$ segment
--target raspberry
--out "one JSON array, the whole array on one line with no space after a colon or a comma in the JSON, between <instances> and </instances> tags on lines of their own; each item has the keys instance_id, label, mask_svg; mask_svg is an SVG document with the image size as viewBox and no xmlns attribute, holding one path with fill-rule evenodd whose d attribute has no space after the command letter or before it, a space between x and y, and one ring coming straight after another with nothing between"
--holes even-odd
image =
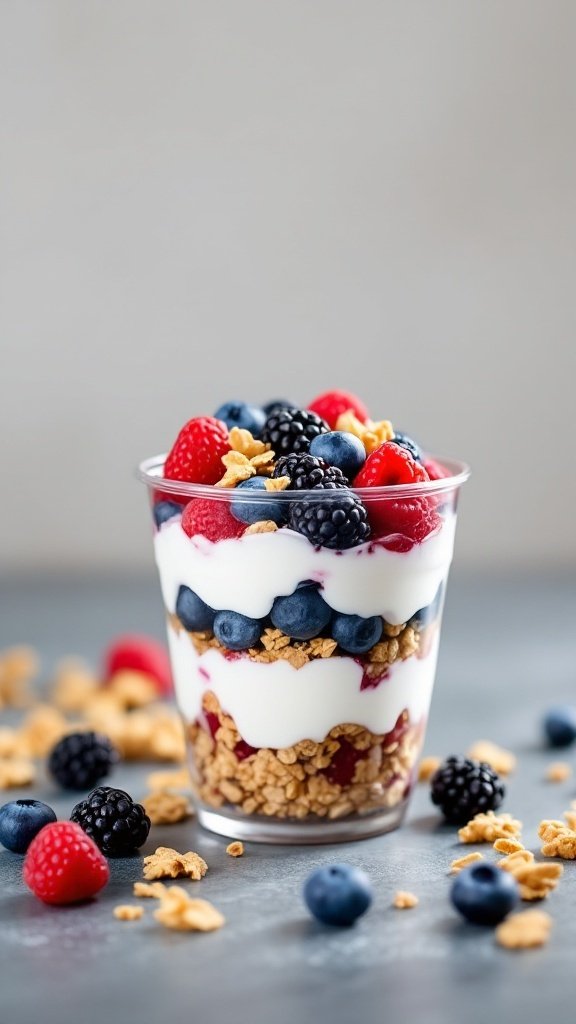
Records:
<instances>
[{"instance_id":1,"label":"raspberry","mask_svg":"<svg viewBox=\"0 0 576 1024\"><path fill-rule=\"evenodd\" d=\"M240 522L231 515L229 502L225 500L219 500L199 498L193 500L185 507L182 518L182 528L188 536L192 537L199 534L214 542L225 539L238 538L246 528L246 524Z\"/></svg>"},{"instance_id":2,"label":"raspberry","mask_svg":"<svg viewBox=\"0 0 576 1024\"><path fill-rule=\"evenodd\" d=\"M56 822L45 826L34 839L29 847L24 861L23 874L25 883L38 898L49 904L67 904L89 899L97 894L109 881L109 865L96 845L77 824L69 822Z\"/></svg>"},{"instance_id":3,"label":"raspberry","mask_svg":"<svg viewBox=\"0 0 576 1024\"><path fill-rule=\"evenodd\" d=\"M172 448L166 459L164 467L164 476L169 479L201 484L215 484L221 477L224 471L221 459L230 449L228 428L225 423L212 417L203 416L191 419L182 427Z\"/></svg>"},{"instance_id":4,"label":"raspberry","mask_svg":"<svg viewBox=\"0 0 576 1024\"><path fill-rule=\"evenodd\" d=\"M391 499L383 498L365 499L374 537L385 537L390 534L401 535L407 539L405 546L396 538L393 545L388 545L393 551L409 550L411 543L420 543L441 524L441 520L436 511L436 504L433 498L416 497L412 498ZM429 478L425 468L413 459L406 449L392 442L385 442L370 455L354 482L356 487L381 487L426 482Z\"/></svg>"},{"instance_id":5,"label":"raspberry","mask_svg":"<svg viewBox=\"0 0 576 1024\"><path fill-rule=\"evenodd\" d=\"M399 485L427 481L429 477L424 467L417 462L405 448L393 442L389 441L379 446L367 459L363 467L355 478L354 486L359 488L364 487L379 487L391 485Z\"/></svg>"},{"instance_id":6,"label":"raspberry","mask_svg":"<svg viewBox=\"0 0 576 1024\"><path fill-rule=\"evenodd\" d=\"M428 474L430 480L444 479L451 475L447 469L439 462L433 459L427 459L422 462Z\"/></svg>"},{"instance_id":7,"label":"raspberry","mask_svg":"<svg viewBox=\"0 0 576 1024\"><path fill-rule=\"evenodd\" d=\"M104 656L104 676L107 681L116 673L125 670L139 672L151 678L163 695L170 695L172 691L172 680L169 657L165 646L154 638L138 634L127 634L117 637L107 649Z\"/></svg>"},{"instance_id":8,"label":"raspberry","mask_svg":"<svg viewBox=\"0 0 576 1024\"><path fill-rule=\"evenodd\" d=\"M327 422L331 430L335 430L339 416L351 409L355 415L364 424L369 418L368 410L361 400L352 393L340 390L332 390L319 395L309 404L308 409L314 412Z\"/></svg>"}]
</instances>

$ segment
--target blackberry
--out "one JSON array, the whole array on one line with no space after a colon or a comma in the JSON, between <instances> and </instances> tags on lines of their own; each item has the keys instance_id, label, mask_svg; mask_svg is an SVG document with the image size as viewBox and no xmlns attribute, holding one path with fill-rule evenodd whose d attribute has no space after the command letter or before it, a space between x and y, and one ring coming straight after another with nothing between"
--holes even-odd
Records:
<instances>
[{"instance_id":1,"label":"blackberry","mask_svg":"<svg viewBox=\"0 0 576 1024\"><path fill-rule=\"evenodd\" d=\"M63 788L74 790L87 790L109 774L113 766L120 759L117 751L107 736L91 731L73 733L65 736L53 747L49 757L48 766L49 772Z\"/></svg>"},{"instance_id":2,"label":"blackberry","mask_svg":"<svg viewBox=\"0 0 576 1024\"><path fill-rule=\"evenodd\" d=\"M142 846L148 837L151 825L150 819L141 805L133 801L129 794L122 790L104 786L95 789L87 798L76 805L71 813L71 821L77 823L106 856L126 856Z\"/></svg>"},{"instance_id":3,"label":"blackberry","mask_svg":"<svg viewBox=\"0 0 576 1024\"><path fill-rule=\"evenodd\" d=\"M458 756L451 756L444 761L431 779L431 800L439 807L448 823L457 824L464 823L479 813L497 809L502 803L505 793L505 788L499 777L487 763Z\"/></svg>"},{"instance_id":4,"label":"blackberry","mask_svg":"<svg viewBox=\"0 0 576 1024\"><path fill-rule=\"evenodd\" d=\"M320 488L331 489L339 488L348 486L348 482L340 469L329 465L323 460L306 453L292 453L281 457L277 460L272 476L277 477L289 476L291 482L290 489L316 489Z\"/></svg>"},{"instance_id":5,"label":"blackberry","mask_svg":"<svg viewBox=\"0 0 576 1024\"><path fill-rule=\"evenodd\" d=\"M311 441L318 435L329 431L328 424L313 412L296 408L278 410L269 415L265 423L260 436L265 443L269 443L277 456L282 454L307 452Z\"/></svg>"},{"instance_id":6,"label":"blackberry","mask_svg":"<svg viewBox=\"0 0 576 1024\"><path fill-rule=\"evenodd\" d=\"M289 526L294 530L304 535L313 545L342 550L361 544L368 539L370 532L365 505L348 489L339 488L328 492L321 500L296 501L291 504L289 515Z\"/></svg>"}]
</instances>

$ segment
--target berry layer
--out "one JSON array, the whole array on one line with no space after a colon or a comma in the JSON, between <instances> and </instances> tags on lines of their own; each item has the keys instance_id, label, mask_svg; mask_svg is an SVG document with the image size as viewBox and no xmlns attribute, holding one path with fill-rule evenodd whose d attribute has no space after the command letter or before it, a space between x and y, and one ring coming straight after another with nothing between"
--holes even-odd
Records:
<instances>
[{"instance_id":1,"label":"berry layer","mask_svg":"<svg viewBox=\"0 0 576 1024\"><path fill-rule=\"evenodd\" d=\"M271 533L249 534L239 538L212 542L201 536L187 537L177 519L166 522L155 535L155 553L165 605L169 613L174 613L180 585L190 587L210 608L232 610L253 618L263 618L269 614L276 597L293 594L300 582L310 580L321 584L323 598L334 611L366 617L379 614L392 623L406 622L420 609L430 604L447 575L453 552L455 516L448 516L437 532L405 552L391 551L376 543L367 543L344 551L316 548L303 536L285 528Z\"/></svg>"},{"instance_id":2,"label":"berry layer","mask_svg":"<svg viewBox=\"0 0 576 1024\"><path fill-rule=\"evenodd\" d=\"M316 658L296 669L286 659L267 663L256 661L243 654L229 656L212 647L199 654L191 636L169 624L168 634L177 699L185 719L192 723L201 715L203 696L210 691L233 720L241 738L252 747L286 748L305 739L321 742L334 727L342 723L353 723L380 735L389 732L405 709L416 723L427 716L434 679L438 647L438 629L422 650L424 657L414 656L394 662L377 685L366 685L365 668L359 659L334 655L327 658Z\"/></svg>"}]
</instances>

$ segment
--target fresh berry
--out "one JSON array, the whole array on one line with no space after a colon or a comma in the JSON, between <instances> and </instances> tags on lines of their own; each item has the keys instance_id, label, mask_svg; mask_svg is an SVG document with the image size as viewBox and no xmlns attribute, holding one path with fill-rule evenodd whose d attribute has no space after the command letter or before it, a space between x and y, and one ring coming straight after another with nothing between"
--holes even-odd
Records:
<instances>
[{"instance_id":1,"label":"fresh berry","mask_svg":"<svg viewBox=\"0 0 576 1024\"><path fill-rule=\"evenodd\" d=\"M77 824L69 822L56 822L48 824L38 833L29 846L24 862L23 875L25 883L34 894L45 903L54 905L75 903L92 898L108 883L110 873L108 863L96 845Z\"/></svg>"},{"instance_id":2,"label":"fresh berry","mask_svg":"<svg viewBox=\"0 0 576 1024\"><path fill-rule=\"evenodd\" d=\"M370 532L366 509L361 500L348 490L343 488L335 491L327 491L320 500L307 500L295 501L291 506L289 517L289 526L294 530L304 535L313 545L342 550L361 544L369 538Z\"/></svg>"},{"instance_id":3,"label":"fresh berry","mask_svg":"<svg viewBox=\"0 0 576 1024\"><path fill-rule=\"evenodd\" d=\"M336 613L333 617L331 625L332 637L342 649L351 654L361 654L369 650L380 640L383 630L383 623L380 616L373 616L366 618L357 615Z\"/></svg>"},{"instance_id":4,"label":"fresh berry","mask_svg":"<svg viewBox=\"0 0 576 1024\"><path fill-rule=\"evenodd\" d=\"M167 695L172 693L172 680L170 664L168 653L164 644L152 637L142 634L124 634L117 637L105 652L104 661L104 677L107 681L118 672L125 670L139 672L147 676L155 682L160 693Z\"/></svg>"},{"instance_id":5,"label":"fresh berry","mask_svg":"<svg viewBox=\"0 0 576 1024\"><path fill-rule=\"evenodd\" d=\"M338 417L343 413L351 410L363 424L368 420L369 414L365 405L356 395L342 390L332 390L319 395L307 407L327 422L331 430L336 430Z\"/></svg>"},{"instance_id":6,"label":"fresh berry","mask_svg":"<svg viewBox=\"0 0 576 1024\"><path fill-rule=\"evenodd\" d=\"M263 407L264 412L267 418L274 413L287 409L291 409L295 408L295 403L284 399L273 399L266 403Z\"/></svg>"},{"instance_id":7,"label":"fresh berry","mask_svg":"<svg viewBox=\"0 0 576 1024\"><path fill-rule=\"evenodd\" d=\"M178 618L184 628L189 631L200 631L211 630L213 626L215 611L211 608L193 591L187 586L181 585L178 591L175 610Z\"/></svg>"},{"instance_id":8,"label":"fresh berry","mask_svg":"<svg viewBox=\"0 0 576 1024\"><path fill-rule=\"evenodd\" d=\"M214 415L215 419L223 421L229 429L236 427L250 431L255 438L259 435L266 420L266 413L262 408L239 401L231 401L221 405Z\"/></svg>"},{"instance_id":9,"label":"fresh berry","mask_svg":"<svg viewBox=\"0 0 576 1024\"><path fill-rule=\"evenodd\" d=\"M422 461L430 480L434 480L448 478L451 474L443 465L436 460L432 459L426 459Z\"/></svg>"},{"instance_id":10,"label":"fresh berry","mask_svg":"<svg viewBox=\"0 0 576 1024\"><path fill-rule=\"evenodd\" d=\"M175 502L167 500L162 500L155 503L153 507L153 516L155 523L158 528L164 523L175 517L180 515L182 511L182 506Z\"/></svg>"},{"instance_id":11,"label":"fresh berry","mask_svg":"<svg viewBox=\"0 0 576 1024\"><path fill-rule=\"evenodd\" d=\"M313 439L310 446L310 454L322 460L332 467L338 468L347 479L351 480L356 476L363 466L366 458L365 448L361 441L354 435L348 432L340 431L330 431Z\"/></svg>"},{"instance_id":12,"label":"fresh berry","mask_svg":"<svg viewBox=\"0 0 576 1024\"><path fill-rule=\"evenodd\" d=\"M184 425L166 459L164 467L164 476L169 479L200 484L215 484L222 476L224 471L221 459L230 450L229 433L225 423L214 418L205 416L193 418Z\"/></svg>"},{"instance_id":13,"label":"fresh berry","mask_svg":"<svg viewBox=\"0 0 576 1024\"><path fill-rule=\"evenodd\" d=\"M493 864L481 863L462 869L453 882L450 895L453 905L465 919L473 923L484 925L495 925L502 921L518 904L520 897L518 883L513 875Z\"/></svg>"},{"instance_id":14,"label":"fresh berry","mask_svg":"<svg viewBox=\"0 0 576 1024\"><path fill-rule=\"evenodd\" d=\"M255 476L242 482L234 489L231 507L232 515L240 522L244 524L250 524L263 520L272 521L281 526L285 520L288 509L287 501L277 497L266 489L265 477ZM237 497L239 491L242 495L246 491L259 491L260 495L253 501L245 500Z\"/></svg>"},{"instance_id":15,"label":"fresh berry","mask_svg":"<svg viewBox=\"0 0 576 1024\"><path fill-rule=\"evenodd\" d=\"M410 625L420 630L436 619L441 607L443 595L443 584L440 585L431 603L417 611L410 619Z\"/></svg>"},{"instance_id":16,"label":"fresh berry","mask_svg":"<svg viewBox=\"0 0 576 1024\"><path fill-rule=\"evenodd\" d=\"M261 621L234 611L225 610L217 612L214 621L213 629L216 637L224 647L234 651L244 650L254 646L258 641L263 631L263 627Z\"/></svg>"},{"instance_id":17,"label":"fresh berry","mask_svg":"<svg viewBox=\"0 0 576 1024\"><path fill-rule=\"evenodd\" d=\"M311 440L320 434L328 431L328 425L313 412L296 408L292 408L273 413L267 419L261 434L262 441L269 443L277 456L294 452L299 453L308 451Z\"/></svg>"},{"instance_id":18,"label":"fresh berry","mask_svg":"<svg viewBox=\"0 0 576 1024\"><path fill-rule=\"evenodd\" d=\"M104 786L95 789L89 796L74 807L70 819L79 825L106 856L127 856L141 847L147 839L151 823L142 805L135 803L125 791Z\"/></svg>"},{"instance_id":19,"label":"fresh berry","mask_svg":"<svg viewBox=\"0 0 576 1024\"><path fill-rule=\"evenodd\" d=\"M550 746L559 748L571 746L576 739L576 707L566 706L560 706L549 709L544 718L543 724L544 732L547 741Z\"/></svg>"},{"instance_id":20,"label":"fresh berry","mask_svg":"<svg viewBox=\"0 0 576 1024\"><path fill-rule=\"evenodd\" d=\"M407 449L391 441L387 441L382 444L369 455L363 467L354 480L354 486L358 488L373 487L379 487L426 482L429 478L427 472L421 464L415 461Z\"/></svg>"},{"instance_id":21,"label":"fresh berry","mask_svg":"<svg viewBox=\"0 0 576 1024\"><path fill-rule=\"evenodd\" d=\"M367 911L373 901L373 890L368 876L360 869L348 864L335 864L315 870L307 879L304 888L304 900L311 914L321 923L340 926L350 926L363 914Z\"/></svg>"},{"instance_id":22,"label":"fresh berry","mask_svg":"<svg viewBox=\"0 0 576 1024\"><path fill-rule=\"evenodd\" d=\"M410 437L404 433L396 431L392 440L396 444L406 449L415 461L422 461L422 452L420 446Z\"/></svg>"},{"instance_id":23,"label":"fresh berry","mask_svg":"<svg viewBox=\"0 0 576 1024\"><path fill-rule=\"evenodd\" d=\"M185 533L190 537L201 535L214 542L226 539L238 538L244 531L245 525L238 522L231 514L229 500L222 500L198 498L192 500L184 509L181 525Z\"/></svg>"},{"instance_id":24,"label":"fresh berry","mask_svg":"<svg viewBox=\"0 0 576 1024\"><path fill-rule=\"evenodd\" d=\"M505 789L499 777L486 763L458 756L451 756L445 760L431 779L431 798L433 803L439 807L447 822L455 824L465 823L478 813L497 809L503 801Z\"/></svg>"},{"instance_id":25,"label":"fresh berry","mask_svg":"<svg viewBox=\"0 0 576 1024\"><path fill-rule=\"evenodd\" d=\"M385 538L390 534L407 538L409 543L407 548L395 545L393 550L408 550L415 543L421 543L442 524L433 499L417 497L397 499L378 498L366 500L371 525L375 536Z\"/></svg>"},{"instance_id":26,"label":"fresh berry","mask_svg":"<svg viewBox=\"0 0 576 1024\"><path fill-rule=\"evenodd\" d=\"M55 812L45 803L31 799L20 799L4 804L0 809L0 843L9 850L15 853L25 853L33 839L44 826L57 820Z\"/></svg>"},{"instance_id":27,"label":"fresh berry","mask_svg":"<svg viewBox=\"0 0 576 1024\"><path fill-rule=\"evenodd\" d=\"M94 784L108 775L119 757L118 753L108 737L91 731L67 734L55 744L49 756L48 771L63 788L74 790L90 789Z\"/></svg>"},{"instance_id":28,"label":"fresh berry","mask_svg":"<svg viewBox=\"0 0 576 1024\"><path fill-rule=\"evenodd\" d=\"M334 489L348 486L348 482L341 470L308 453L292 454L281 456L276 463L272 476L278 478L287 476L290 480L290 489L305 490L322 488L323 489Z\"/></svg>"},{"instance_id":29,"label":"fresh berry","mask_svg":"<svg viewBox=\"0 0 576 1024\"><path fill-rule=\"evenodd\" d=\"M305 640L318 636L327 625L332 613L329 606L320 595L316 586L310 585L305 585L299 587L292 595L275 598L270 615L273 625L287 635L294 639Z\"/></svg>"}]
</instances>

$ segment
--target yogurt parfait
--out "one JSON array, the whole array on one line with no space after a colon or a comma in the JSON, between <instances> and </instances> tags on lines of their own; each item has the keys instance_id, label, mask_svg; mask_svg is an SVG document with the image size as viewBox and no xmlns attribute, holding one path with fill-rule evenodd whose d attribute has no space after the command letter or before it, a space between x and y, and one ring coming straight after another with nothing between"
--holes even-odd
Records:
<instances>
[{"instance_id":1,"label":"yogurt parfait","mask_svg":"<svg viewBox=\"0 0 576 1024\"><path fill-rule=\"evenodd\" d=\"M469 471L461 462L429 457L412 438L396 430L389 420L373 420L358 397L340 390L319 395L306 409L278 400L262 408L238 401L225 403L213 416L198 416L185 423L168 455L147 459L139 469L151 497L155 551L165 608L175 691L187 732L195 800L200 822L212 831L241 838L283 842L330 842L378 834L401 823L416 775L434 681L445 587L453 552L458 492Z\"/></svg>"}]
</instances>

